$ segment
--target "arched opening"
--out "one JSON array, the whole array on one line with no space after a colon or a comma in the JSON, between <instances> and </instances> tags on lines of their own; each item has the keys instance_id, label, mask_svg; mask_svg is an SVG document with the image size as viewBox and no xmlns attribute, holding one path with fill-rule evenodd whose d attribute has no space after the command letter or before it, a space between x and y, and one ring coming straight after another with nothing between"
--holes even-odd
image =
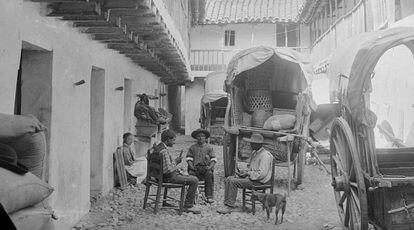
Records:
<instances>
[{"instance_id":1,"label":"arched opening","mask_svg":"<svg viewBox=\"0 0 414 230\"><path fill-rule=\"evenodd\" d=\"M414 146L414 68L414 58L410 49L404 45L400 45L387 50L378 61L374 69L374 74L371 81L372 87L372 92L370 95L370 108L377 116L377 126L374 130L375 134L375 142L377 148L392 147L403 147L396 142L400 142L406 146Z\"/></svg>"}]
</instances>

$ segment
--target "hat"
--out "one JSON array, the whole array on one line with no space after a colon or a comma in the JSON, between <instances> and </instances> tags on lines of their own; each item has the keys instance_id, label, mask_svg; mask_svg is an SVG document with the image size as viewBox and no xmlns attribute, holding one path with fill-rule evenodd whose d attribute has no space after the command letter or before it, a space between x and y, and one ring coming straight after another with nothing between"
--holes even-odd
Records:
<instances>
[{"instance_id":1,"label":"hat","mask_svg":"<svg viewBox=\"0 0 414 230\"><path fill-rule=\"evenodd\" d=\"M210 132L204 129L199 128L199 129L196 130L191 133L191 136L196 139L198 134L200 133L204 133L207 139L208 138L210 137Z\"/></svg>"},{"instance_id":2,"label":"hat","mask_svg":"<svg viewBox=\"0 0 414 230\"><path fill-rule=\"evenodd\" d=\"M244 141L252 143L260 143L260 144L264 143L264 138L261 134L257 133L253 133L250 138L243 138Z\"/></svg>"}]
</instances>

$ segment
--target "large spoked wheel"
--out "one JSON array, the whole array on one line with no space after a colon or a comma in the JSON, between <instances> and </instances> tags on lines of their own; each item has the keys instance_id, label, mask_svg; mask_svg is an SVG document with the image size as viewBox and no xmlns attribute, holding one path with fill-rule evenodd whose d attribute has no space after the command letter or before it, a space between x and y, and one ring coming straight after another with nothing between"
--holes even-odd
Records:
<instances>
[{"instance_id":1,"label":"large spoked wheel","mask_svg":"<svg viewBox=\"0 0 414 230\"><path fill-rule=\"evenodd\" d=\"M356 230L364 230L368 228L368 210L366 190L363 173L361 166L359 155L357 151L355 139L353 137L352 132L347 122L342 118L336 118L332 124L330 140L331 161L332 179L332 184L334 191L336 203L341 221L345 229Z\"/></svg>"}]
</instances>

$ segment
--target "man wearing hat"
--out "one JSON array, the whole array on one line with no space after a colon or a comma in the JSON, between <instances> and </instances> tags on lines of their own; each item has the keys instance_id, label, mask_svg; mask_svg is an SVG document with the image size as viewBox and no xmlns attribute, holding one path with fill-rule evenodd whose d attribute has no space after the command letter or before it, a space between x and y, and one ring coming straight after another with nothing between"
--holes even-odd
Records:
<instances>
[{"instance_id":1,"label":"man wearing hat","mask_svg":"<svg viewBox=\"0 0 414 230\"><path fill-rule=\"evenodd\" d=\"M258 133L253 133L250 138L244 138L245 141L249 142L253 151L251 156L249 165L248 166L248 170L244 171L237 172L235 176L230 176L225 179L225 190L224 203L225 207L216 211L222 214L230 213L237 206L235 205L237 194L237 188L251 188L255 184L259 185L268 183L271 178L273 157L270 152L263 148L264 139L262 135Z\"/></svg>"},{"instance_id":2,"label":"man wearing hat","mask_svg":"<svg viewBox=\"0 0 414 230\"><path fill-rule=\"evenodd\" d=\"M203 129L198 129L193 131L191 135L193 138L197 139L197 143L193 145L189 148L186 158L188 165L188 174L196 176L200 180L205 180L205 195L208 203L213 203L213 192L214 178L213 174L214 166L217 161L214 151L211 145L207 144L206 141L210 136L210 134L207 130Z\"/></svg>"}]
</instances>

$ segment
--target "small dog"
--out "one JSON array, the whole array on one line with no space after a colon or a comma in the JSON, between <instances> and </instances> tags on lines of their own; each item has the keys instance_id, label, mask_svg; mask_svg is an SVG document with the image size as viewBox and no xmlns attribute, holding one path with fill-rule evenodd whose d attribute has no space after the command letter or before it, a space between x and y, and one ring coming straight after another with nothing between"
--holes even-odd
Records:
<instances>
[{"instance_id":1,"label":"small dog","mask_svg":"<svg viewBox=\"0 0 414 230\"><path fill-rule=\"evenodd\" d=\"M251 198L252 202L254 201L258 201L262 203L264 211L265 209L267 214L267 219L271 218L270 217L270 212L272 211L272 207L276 207L275 213L276 217L275 224L277 224L278 220L278 214L280 209L282 211L281 220L280 224L281 223L283 222L283 218L286 207L286 202L287 204L286 198L286 194L280 195L282 194L273 194L261 193L253 192Z\"/></svg>"}]
</instances>

